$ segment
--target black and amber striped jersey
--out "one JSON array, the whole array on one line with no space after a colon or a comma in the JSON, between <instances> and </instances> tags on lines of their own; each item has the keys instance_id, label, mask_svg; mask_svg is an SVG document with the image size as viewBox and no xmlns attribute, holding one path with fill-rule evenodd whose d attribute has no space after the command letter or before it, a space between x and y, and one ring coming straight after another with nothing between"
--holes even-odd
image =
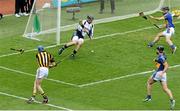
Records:
<instances>
[{"instance_id":1,"label":"black and amber striped jersey","mask_svg":"<svg viewBox=\"0 0 180 111\"><path fill-rule=\"evenodd\" d=\"M37 52L36 57L40 68L41 67L49 67L49 65L53 62L55 62L53 56L49 53L45 51L43 51L38 53Z\"/></svg>"}]
</instances>

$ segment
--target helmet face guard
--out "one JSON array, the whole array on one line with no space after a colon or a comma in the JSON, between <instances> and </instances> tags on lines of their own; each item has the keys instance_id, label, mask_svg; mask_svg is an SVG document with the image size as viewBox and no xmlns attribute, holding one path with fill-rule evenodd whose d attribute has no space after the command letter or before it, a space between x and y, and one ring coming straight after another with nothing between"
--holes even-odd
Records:
<instances>
[{"instance_id":1,"label":"helmet face guard","mask_svg":"<svg viewBox=\"0 0 180 111\"><path fill-rule=\"evenodd\" d=\"M165 14L170 10L169 7L162 7L161 10L163 13L164 14Z\"/></svg>"},{"instance_id":2,"label":"helmet face guard","mask_svg":"<svg viewBox=\"0 0 180 111\"><path fill-rule=\"evenodd\" d=\"M169 11L170 10L169 7L163 7L162 6L161 11Z\"/></svg>"},{"instance_id":3,"label":"helmet face guard","mask_svg":"<svg viewBox=\"0 0 180 111\"><path fill-rule=\"evenodd\" d=\"M87 18L88 23L92 23L92 22L94 19L94 17L90 15L88 15Z\"/></svg>"},{"instance_id":4,"label":"helmet face guard","mask_svg":"<svg viewBox=\"0 0 180 111\"><path fill-rule=\"evenodd\" d=\"M163 46L159 46L156 48L159 53L163 53L164 51L164 47Z\"/></svg>"}]
</instances>

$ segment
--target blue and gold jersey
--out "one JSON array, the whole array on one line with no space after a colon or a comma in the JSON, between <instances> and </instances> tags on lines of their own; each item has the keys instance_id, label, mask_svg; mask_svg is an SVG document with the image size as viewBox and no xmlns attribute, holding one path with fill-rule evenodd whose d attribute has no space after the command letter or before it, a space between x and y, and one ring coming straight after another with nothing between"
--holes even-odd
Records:
<instances>
[{"instance_id":1,"label":"blue and gold jersey","mask_svg":"<svg viewBox=\"0 0 180 111\"><path fill-rule=\"evenodd\" d=\"M49 53L45 51L41 52L40 52L36 54L36 57L38 61L39 67L49 67L49 66L53 61L54 63L54 59L53 56Z\"/></svg>"},{"instance_id":2,"label":"blue and gold jersey","mask_svg":"<svg viewBox=\"0 0 180 111\"><path fill-rule=\"evenodd\" d=\"M157 71L163 71L164 69L164 63L165 63L167 58L166 57L165 55L157 55L159 56L155 59L155 63L156 65Z\"/></svg>"},{"instance_id":3,"label":"blue and gold jersey","mask_svg":"<svg viewBox=\"0 0 180 111\"><path fill-rule=\"evenodd\" d=\"M167 23L166 28L170 28L173 27L174 28L175 27L173 23L173 18L171 14L172 13L166 13L164 16L166 23Z\"/></svg>"}]
</instances>

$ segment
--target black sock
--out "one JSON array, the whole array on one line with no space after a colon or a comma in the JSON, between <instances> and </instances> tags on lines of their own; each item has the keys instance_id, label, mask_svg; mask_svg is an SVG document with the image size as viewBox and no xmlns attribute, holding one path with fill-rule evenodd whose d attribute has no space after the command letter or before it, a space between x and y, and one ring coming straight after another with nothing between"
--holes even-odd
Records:
<instances>
[{"instance_id":1,"label":"black sock","mask_svg":"<svg viewBox=\"0 0 180 111\"><path fill-rule=\"evenodd\" d=\"M65 45L60 49L64 50L69 47L66 45Z\"/></svg>"},{"instance_id":2,"label":"black sock","mask_svg":"<svg viewBox=\"0 0 180 111\"><path fill-rule=\"evenodd\" d=\"M44 99L47 99L47 97L45 93L40 94L42 95Z\"/></svg>"},{"instance_id":3,"label":"black sock","mask_svg":"<svg viewBox=\"0 0 180 111\"><path fill-rule=\"evenodd\" d=\"M34 99L36 95L36 93L33 93L32 96Z\"/></svg>"},{"instance_id":4,"label":"black sock","mask_svg":"<svg viewBox=\"0 0 180 111\"><path fill-rule=\"evenodd\" d=\"M65 44L63 48L65 49L69 47Z\"/></svg>"},{"instance_id":5,"label":"black sock","mask_svg":"<svg viewBox=\"0 0 180 111\"><path fill-rule=\"evenodd\" d=\"M75 49L73 52L74 56L77 52Z\"/></svg>"}]
</instances>

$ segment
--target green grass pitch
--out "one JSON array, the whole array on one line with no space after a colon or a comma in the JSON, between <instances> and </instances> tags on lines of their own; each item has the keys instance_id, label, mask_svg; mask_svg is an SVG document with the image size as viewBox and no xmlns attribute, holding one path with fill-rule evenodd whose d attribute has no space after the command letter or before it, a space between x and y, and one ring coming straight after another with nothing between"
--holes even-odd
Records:
<instances>
[{"instance_id":1,"label":"green grass pitch","mask_svg":"<svg viewBox=\"0 0 180 111\"><path fill-rule=\"evenodd\" d=\"M38 66L37 65L35 56L36 51L25 52L24 54L7 55L15 52L8 50L12 47L17 48L21 47L27 50L36 48L39 45L49 46L49 43L43 42L39 42L23 38L21 35L23 32L27 19L26 17L19 19L10 16L0 21L0 101L0 109L3 110L11 109L22 110L59 110L63 109L80 110L127 110L125 109L134 110L169 110L169 101L167 96L163 92L159 83L153 86L152 101L148 103L141 102L146 95L146 82L148 78L152 73L151 72L143 74L137 74L142 72L151 71L155 68L154 65L153 60L156 56L155 50L157 45L164 45L168 60L169 66L180 65L180 52L178 49L175 55L172 55L169 47L163 38L154 48L148 48L147 45L159 31L146 21L139 17L118 21L96 25L95 30L95 39L91 41L86 41L74 60L67 58L57 67L50 69L48 80L43 80L43 87L50 100L49 104L45 105L37 103L31 104L26 104L25 99L31 96L35 73ZM167 74L169 87L172 91L176 100L176 109L180 109L180 89L179 85L180 71L180 67L177 66L168 70ZM61 60L69 55L72 51L73 47L68 49L60 56L57 55L59 47L45 49L54 55L56 60ZM174 43L180 48L180 32L179 34L180 26L180 21L175 19L176 31L177 32L173 38ZM62 41L63 43L69 40L73 31L62 32ZM37 101L42 101L41 96L37 96ZM7 34L3 35L6 30ZM90 51L94 49L94 53ZM136 74L133 76L126 76Z\"/></svg>"}]
</instances>

